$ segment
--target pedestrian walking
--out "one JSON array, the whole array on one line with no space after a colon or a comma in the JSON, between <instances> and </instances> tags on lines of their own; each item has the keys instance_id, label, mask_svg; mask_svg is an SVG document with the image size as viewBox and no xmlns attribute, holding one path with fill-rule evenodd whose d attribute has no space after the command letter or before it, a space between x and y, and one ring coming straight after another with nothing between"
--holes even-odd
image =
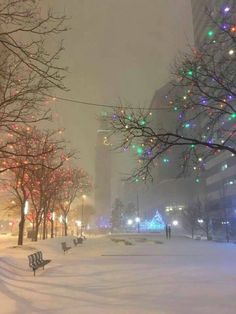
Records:
<instances>
[{"instance_id":1,"label":"pedestrian walking","mask_svg":"<svg viewBox=\"0 0 236 314\"><path fill-rule=\"evenodd\" d=\"M168 239L169 232L168 231L168 225L166 223L165 229L166 235L166 239Z\"/></svg>"},{"instance_id":2,"label":"pedestrian walking","mask_svg":"<svg viewBox=\"0 0 236 314\"><path fill-rule=\"evenodd\" d=\"M168 238L171 239L171 225L169 225L168 228Z\"/></svg>"}]
</instances>

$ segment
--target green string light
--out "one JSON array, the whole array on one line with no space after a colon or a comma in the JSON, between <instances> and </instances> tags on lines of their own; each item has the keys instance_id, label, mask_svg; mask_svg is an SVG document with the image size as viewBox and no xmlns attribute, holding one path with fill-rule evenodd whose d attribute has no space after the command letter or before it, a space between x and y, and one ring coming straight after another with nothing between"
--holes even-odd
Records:
<instances>
[{"instance_id":1,"label":"green string light","mask_svg":"<svg viewBox=\"0 0 236 314\"><path fill-rule=\"evenodd\" d=\"M143 126L146 124L146 121L142 119L142 121L141 119L139 123L142 127Z\"/></svg>"},{"instance_id":2,"label":"green string light","mask_svg":"<svg viewBox=\"0 0 236 314\"><path fill-rule=\"evenodd\" d=\"M234 113L232 114L231 115L232 118L236 118L236 113Z\"/></svg>"},{"instance_id":3,"label":"green string light","mask_svg":"<svg viewBox=\"0 0 236 314\"><path fill-rule=\"evenodd\" d=\"M187 72L188 76L192 76L193 75L193 71L191 70L190 70Z\"/></svg>"},{"instance_id":4,"label":"green string light","mask_svg":"<svg viewBox=\"0 0 236 314\"><path fill-rule=\"evenodd\" d=\"M141 147L137 147L136 151L138 155L142 155L143 153L143 148Z\"/></svg>"},{"instance_id":5,"label":"green string light","mask_svg":"<svg viewBox=\"0 0 236 314\"><path fill-rule=\"evenodd\" d=\"M127 119L131 121L132 120L132 116L130 115L128 115Z\"/></svg>"},{"instance_id":6,"label":"green string light","mask_svg":"<svg viewBox=\"0 0 236 314\"><path fill-rule=\"evenodd\" d=\"M207 34L208 34L209 37L211 37L215 34L214 33L212 30L209 30Z\"/></svg>"}]
</instances>

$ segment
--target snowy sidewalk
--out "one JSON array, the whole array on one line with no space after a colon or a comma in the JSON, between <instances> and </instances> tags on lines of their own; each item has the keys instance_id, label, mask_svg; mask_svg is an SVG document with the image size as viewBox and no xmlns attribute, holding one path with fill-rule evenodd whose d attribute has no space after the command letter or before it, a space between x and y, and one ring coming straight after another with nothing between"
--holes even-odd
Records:
<instances>
[{"instance_id":1,"label":"snowy sidewalk","mask_svg":"<svg viewBox=\"0 0 236 314\"><path fill-rule=\"evenodd\" d=\"M174 238L168 241L158 235L135 235L119 235L86 240L82 246L73 248L69 253L64 255L60 246L61 238L47 240L29 244L22 248L0 249L0 277L1 283L0 294L1 314L43 313L116 314L228 314L234 314L236 307L236 244L231 244L195 241L184 238ZM42 250L45 258L49 258L53 261L46 266L45 270L38 270L35 278L28 266L27 255L32 253L32 247ZM124 240L133 243L126 246L124 242L114 242L110 238ZM66 240L70 244L71 238Z\"/></svg>"}]
</instances>

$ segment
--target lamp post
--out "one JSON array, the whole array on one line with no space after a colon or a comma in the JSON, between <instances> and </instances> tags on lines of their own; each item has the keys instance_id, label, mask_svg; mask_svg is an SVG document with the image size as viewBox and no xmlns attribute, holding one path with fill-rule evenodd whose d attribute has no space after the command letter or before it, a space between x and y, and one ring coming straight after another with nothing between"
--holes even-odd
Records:
<instances>
[{"instance_id":1,"label":"lamp post","mask_svg":"<svg viewBox=\"0 0 236 314\"><path fill-rule=\"evenodd\" d=\"M135 221L137 224L137 230L139 234L140 231L140 217L137 217L136 216Z\"/></svg>"},{"instance_id":2,"label":"lamp post","mask_svg":"<svg viewBox=\"0 0 236 314\"><path fill-rule=\"evenodd\" d=\"M139 195L137 191L137 214L136 221L138 225L138 234L140 231L140 215L139 200Z\"/></svg>"},{"instance_id":3,"label":"lamp post","mask_svg":"<svg viewBox=\"0 0 236 314\"><path fill-rule=\"evenodd\" d=\"M226 241L229 242L230 240L229 226L228 215L227 204L228 206L227 201L226 197L227 198L226 188L228 184L232 184L230 182L232 181L228 182L230 183L223 181L223 192L222 190L223 194L223 198L222 198L224 218L225 222L224 220L225 227Z\"/></svg>"},{"instance_id":4,"label":"lamp post","mask_svg":"<svg viewBox=\"0 0 236 314\"><path fill-rule=\"evenodd\" d=\"M81 224L81 220L76 220L75 224L76 222L76 225L77 229L76 227L77 233L76 232L78 238L79 233L79 228L81 228L82 222Z\"/></svg>"},{"instance_id":5,"label":"lamp post","mask_svg":"<svg viewBox=\"0 0 236 314\"><path fill-rule=\"evenodd\" d=\"M83 233L83 228L84 220L83 222L84 207L84 202L86 198L86 195L83 194L82 197L82 201L81 216L81 226L80 233L80 237L82 237Z\"/></svg>"}]
</instances>

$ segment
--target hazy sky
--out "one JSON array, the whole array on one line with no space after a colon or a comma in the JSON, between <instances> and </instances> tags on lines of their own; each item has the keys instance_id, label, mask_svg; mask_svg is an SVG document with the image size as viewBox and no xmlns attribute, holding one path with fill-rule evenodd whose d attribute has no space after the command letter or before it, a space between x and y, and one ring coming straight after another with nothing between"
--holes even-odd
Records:
<instances>
[{"instance_id":1,"label":"hazy sky","mask_svg":"<svg viewBox=\"0 0 236 314\"><path fill-rule=\"evenodd\" d=\"M192 43L192 31L191 8L190 0L47 0L58 11L62 9L72 18L67 22L71 29L65 36L65 50L63 61L69 68L66 84L71 92L59 95L69 98L91 102L111 104L117 104L119 97L125 102L148 106L156 89L168 81L170 64L178 51L182 51L188 42ZM66 137L71 141L73 146L80 150L81 165L94 176L94 160L95 154L96 132L98 125L96 118L99 110L87 106L58 101L56 101L56 110L59 115L55 123L56 127L66 127Z\"/></svg>"}]
</instances>

